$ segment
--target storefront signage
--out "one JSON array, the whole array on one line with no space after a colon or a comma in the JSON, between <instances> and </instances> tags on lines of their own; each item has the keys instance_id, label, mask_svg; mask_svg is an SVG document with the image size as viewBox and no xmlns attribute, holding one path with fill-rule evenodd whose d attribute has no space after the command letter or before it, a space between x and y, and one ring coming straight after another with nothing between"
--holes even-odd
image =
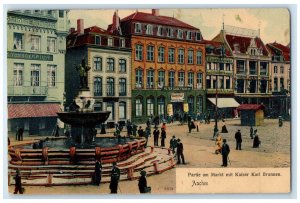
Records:
<instances>
[{"instance_id":1,"label":"storefront signage","mask_svg":"<svg viewBox=\"0 0 300 203\"><path fill-rule=\"evenodd\" d=\"M192 87L180 87L178 86L174 87L170 87L166 86L162 88L164 89L162 90L192 90Z\"/></svg>"},{"instance_id":2,"label":"storefront signage","mask_svg":"<svg viewBox=\"0 0 300 203\"><path fill-rule=\"evenodd\" d=\"M233 59L229 58L221 57L210 56L206 56L206 62L217 63L233 63Z\"/></svg>"},{"instance_id":3,"label":"storefront signage","mask_svg":"<svg viewBox=\"0 0 300 203\"><path fill-rule=\"evenodd\" d=\"M41 54L28 53L18 52L12 52L8 51L7 56L7 58L21 59L30 60L34 60L49 61L53 61L53 55Z\"/></svg>"},{"instance_id":4,"label":"storefront signage","mask_svg":"<svg viewBox=\"0 0 300 203\"><path fill-rule=\"evenodd\" d=\"M186 113L190 110L189 109L188 103L184 103L184 107L183 105L184 109L185 114Z\"/></svg>"},{"instance_id":5,"label":"storefront signage","mask_svg":"<svg viewBox=\"0 0 300 203\"><path fill-rule=\"evenodd\" d=\"M172 104L168 104L167 107L167 114L170 116L174 115L173 114L173 105Z\"/></svg>"},{"instance_id":6,"label":"storefront signage","mask_svg":"<svg viewBox=\"0 0 300 203\"><path fill-rule=\"evenodd\" d=\"M172 93L171 96L171 102L183 102L184 100L184 93Z\"/></svg>"},{"instance_id":7,"label":"storefront signage","mask_svg":"<svg viewBox=\"0 0 300 203\"><path fill-rule=\"evenodd\" d=\"M39 28L45 28L56 29L55 23L47 21L44 21L32 19L21 18L12 16L8 16L8 18L7 22L10 23L16 24L25 25L31 26Z\"/></svg>"}]
</instances>

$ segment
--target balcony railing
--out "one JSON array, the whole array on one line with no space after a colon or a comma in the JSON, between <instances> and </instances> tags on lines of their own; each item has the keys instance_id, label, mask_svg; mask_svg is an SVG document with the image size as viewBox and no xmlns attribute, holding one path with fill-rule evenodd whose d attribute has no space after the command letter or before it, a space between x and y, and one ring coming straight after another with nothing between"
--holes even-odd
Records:
<instances>
[{"instance_id":1,"label":"balcony railing","mask_svg":"<svg viewBox=\"0 0 300 203\"><path fill-rule=\"evenodd\" d=\"M218 94L230 94L234 93L234 89L218 89ZM216 89L207 89L207 93L210 94L215 94L216 93Z\"/></svg>"},{"instance_id":2,"label":"balcony railing","mask_svg":"<svg viewBox=\"0 0 300 203\"><path fill-rule=\"evenodd\" d=\"M229 75L227 76L233 75L233 71L218 70L206 70L207 75Z\"/></svg>"},{"instance_id":3,"label":"balcony railing","mask_svg":"<svg viewBox=\"0 0 300 203\"><path fill-rule=\"evenodd\" d=\"M47 96L48 92L48 87L46 86L8 86L8 96Z\"/></svg>"}]
</instances>

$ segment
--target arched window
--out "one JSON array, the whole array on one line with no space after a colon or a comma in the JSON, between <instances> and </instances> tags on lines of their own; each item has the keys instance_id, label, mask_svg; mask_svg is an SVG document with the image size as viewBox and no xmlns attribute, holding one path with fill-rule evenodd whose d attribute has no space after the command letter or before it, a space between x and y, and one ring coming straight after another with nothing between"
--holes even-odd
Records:
<instances>
[{"instance_id":1,"label":"arched window","mask_svg":"<svg viewBox=\"0 0 300 203\"><path fill-rule=\"evenodd\" d=\"M164 58L165 54L164 56L165 52L165 48L163 47L159 47L158 50L158 62L164 62Z\"/></svg>"},{"instance_id":2,"label":"arched window","mask_svg":"<svg viewBox=\"0 0 300 203\"><path fill-rule=\"evenodd\" d=\"M189 72L188 75L188 85L189 87L193 87L194 85L194 73L193 72Z\"/></svg>"},{"instance_id":3,"label":"arched window","mask_svg":"<svg viewBox=\"0 0 300 203\"><path fill-rule=\"evenodd\" d=\"M107 71L112 72L114 71L114 64L115 66L114 58L107 58Z\"/></svg>"},{"instance_id":4,"label":"arched window","mask_svg":"<svg viewBox=\"0 0 300 203\"><path fill-rule=\"evenodd\" d=\"M151 35L153 35L153 26L149 24L146 26L146 34Z\"/></svg>"},{"instance_id":5,"label":"arched window","mask_svg":"<svg viewBox=\"0 0 300 203\"><path fill-rule=\"evenodd\" d=\"M196 58L197 62L196 61L197 65L201 65L202 63L202 51L201 50L197 50L196 54Z\"/></svg>"},{"instance_id":6,"label":"arched window","mask_svg":"<svg viewBox=\"0 0 300 203\"><path fill-rule=\"evenodd\" d=\"M139 117L137 116L142 116L142 114L143 110L142 112L143 106L143 98L141 97L137 97L135 100L135 108L136 116Z\"/></svg>"},{"instance_id":7,"label":"arched window","mask_svg":"<svg viewBox=\"0 0 300 203\"><path fill-rule=\"evenodd\" d=\"M136 44L135 47L135 60L143 60L143 45L139 44Z\"/></svg>"},{"instance_id":8,"label":"arched window","mask_svg":"<svg viewBox=\"0 0 300 203\"><path fill-rule=\"evenodd\" d=\"M183 72L178 72L178 86L183 87L185 84L185 73Z\"/></svg>"},{"instance_id":9,"label":"arched window","mask_svg":"<svg viewBox=\"0 0 300 203\"><path fill-rule=\"evenodd\" d=\"M201 72L198 72L197 75L197 89L202 89L202 85L203 75Z\"/></svg>"},{"instance_id":10,"label":"arched window","mask_svg":"<svg viewBox=\"0 0 300 203\"><path fill-rule=\"evenodd\" d=\"M147 71L147 88L151 88L150 89L154 88L154 70L151 69Z\"/></svg>"},{"instance_id":11,"label":"arched window","mask_svg":"<svg viewBox=\"0 0 300 203\"><path fill-rule=\"evenodd\" d=\"M114 78L107 78L107 96L115 96L114 83Z\"/></svg>"},{"instance_id":12,"label":"arched window","mask_svg":"<svg viewBox=\"0 0 300 203\"><path fill-rule=\"evenodd\" d=\"M122 102L124 101L120 102L119 103L119 119L126 119L126 102Z\"/></svg>"},{"instance_id":13,"label":"arched window","mask_svg":"<svg viewBox=\"0 0 300 203\"><path fill-rule=\"evenodd\" d=\"M158 105L158 115L160 116L161 115L165 115L165 98L162 96L157 99Z\"/></svg>"},{"instance_id":14,"label":"arched window","mask_svg":"<svg viewBox=\"0 0 300 203\"><path fill-rule=\"evenodd\" d=\"M119 59L119 72L126 73L126 59Z\"/></svg>"},{"instance_id":15,"label":"arched window","mask_svg":"<svg viewBox=\"0 0 300 203\"><path fill-rule=\"evenodd\" d=\"M93 59L94 65L94 70L98 71L102 71L102 58L100 57L94 57L94 61Z\"/></svg>"},{"instance_id":16,"label":"arched window","mask_svg":"<svg viewBox=\"0 0 300 203\"><path fill-rule=\"evenodd\" d=\"M143 88L143 70L141 69L136 69L135 73L136 75L136 82L135 87L138 88Z\"/></svg>"},{"instance_id":17,"label":"arched window","mask_svg":"<svg viewBox=\"0 0 300 203\"><path fill-rule=\"evenodd\" d=\"M119 96L126 96L126 79L124 78L120 78L119 81Z\"/></svg>"},{"instance_id":18,"label":"arched window","mask_svg":"<svg viewBox=\"0 0 300 203\"><path fill-rule=\"evenodd\" d=\"M102 96L102 78L100 77L95 77L94 80L94 96Z\"/></svg>"},{"instance_id":19,"label":"arched window","mask_svg":"<svg viewBox=\"0 0 300 203\"><path fill-rule=\"evenodd\" d=\"M189 96L188 99L189 112L190 114L194 112L194 97L193 96Z\"/></svg>"},{"instance_id":20,"label":"arched window","mask_svg":"<svg viewBox=\"0 0 300 203\"><path fill-rule=\"evenodd\" d=\"M159 36L163 36L163 27L162 26L158 26L157 35Z\"/></svg>"},{"instance_id":21,"label":"arched window","mask_svg":"<svg viewBox=\"0 0 300 203\"><path fill-rule=\"evenodd\" d=\"M135 33L141 33L142 32L141 25L140 23L136 23L135 26Z\"/></svg>"},{"instance_id":22,"label":"arched window","mask_svg":"<svg viewBox=\"0 0 300 203\"><path fill-rule=\"evenodd\" d=\"M148 99L147 97L147 116L155 115L154 114L154 98L153 97L149 97Z\"/></svg>"},{"instance_id":23,"label":"arched window","mask_svg":"<svg viewBox=\"0 0 300 203\"><path fill-rule=\"evenodd\" d=\"M183 39L183 30L179 29L178 28L177 38L179 39Z\"/></svg>"},{"instance_id":24,"label":"arched window","mask_svg":"<svg viewBox=\"0 0 300 203\"><path fill-rule=\"evenodd\" d=\"M175 85L175 72L174 71L170 71L169 74L169 87L173 88Z\"/></svg>"},{"instance_id":25,"label":"arched window","mask_svg":"<svg viewBox=\"0 0 300 203\"><path fill-rule=\"evenodd\" d=\"M147 48L147 61L154 61L154 46L152 45L148 45Z\"/></svg>"},{"instance_id":26,"label":"arched window","mask_svg":"<svg viewBox=\"0 0 300 203\"><path fill-rule=\"evenodd\" d=\"M165 86L165 71L160 70L159 72L158 70L158 87L161 88Z\"/></svg>"}]
</instances>

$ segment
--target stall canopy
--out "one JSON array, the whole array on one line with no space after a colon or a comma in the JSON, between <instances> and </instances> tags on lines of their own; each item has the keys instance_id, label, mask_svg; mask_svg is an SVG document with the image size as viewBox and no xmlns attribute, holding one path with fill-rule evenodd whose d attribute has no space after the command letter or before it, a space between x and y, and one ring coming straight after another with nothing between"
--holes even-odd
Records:
<instances>
[{"instance_id":1,"label":"stall canopy","mask_svg":"<svg viewBox=\"0 0 300 203\"><path fill-rule=\"evenodd\" d=\"M45 117L57 117L57 115L56 113L61 111L60 109L60 105L55 103L48 103L43 104L8 104L8 119L20 118Z\"/></svg>"},{"instance_id":2,"label":"stall canopy","mask_svg":"<svg viewBox=\"0 0 300 203\"><path fill-rule=\"evenodd\" d=\"M217 107L220 108L234 108L240 106L240 104L233 98L218 98L217 103ZM215 105L216 105L216 98L209 98L207 99L211 102Z\"/></svg>"}]
</instances>

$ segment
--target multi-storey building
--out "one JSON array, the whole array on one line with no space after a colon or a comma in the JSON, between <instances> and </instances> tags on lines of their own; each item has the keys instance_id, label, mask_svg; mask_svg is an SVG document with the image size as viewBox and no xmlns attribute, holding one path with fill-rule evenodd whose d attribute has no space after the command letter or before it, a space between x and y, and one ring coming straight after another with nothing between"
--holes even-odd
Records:
<instances>
[{"instance_id":1,"label":"multi-storey building","mask_svg":"<svg viewBox=\"0 0 300 203\"><path fill-rule=\"evenodd\" d=\"M233 57L234 61L234 77L235 93L235 97L240 104L244 103L263 104L268 108L270 104L271 91L270 86L271 88L271 74L270 69L271 57L266 47L262 41L259 37L259 32L252 30L247 29L228 26L225 26L225 30L220 32L212 41L218 41L226 44L226 47L228 47Z\"/></svg>"},{"instance_id":2,"label":"multi-storey building","mask_svg":"<svg viewBox=\"0 0 300 203\"><path fill-rule=\"evenodd\" d=\"M176 117L185 113L195 114L198 112L203 112L205 108L205 84L202 79L205 78L205 46L200 43L203 39L199 29L178 20L173 17L161 16L158 10L153 9L151 13L136 12L126 17L121 20L121 26L123 34L131 38L132 56L132 76L131 80L132 94L132 120L140 122L144 121L152 115L161 117L169 115L174 115Z\"/></svg>"},{"instance_id":3,"label":"multi-storey building","mask_svg":"<svg viewBox=\"0 0 300 203\"><path fill-rule=\"evenodd\" d=\"M289 114L290 104L290 93L291 89L290 82L290 48L281 44L274 42L275 43L270 43L266 45L268 49L272 56L271 66L272 82L271 86L273 97L271 102L271 106L274 113L276 112L280 115ZM277 117L279 115L273 115Z\"/></svg>"},{"instance_id":4,"label":"multi-storey building","mask_svg":"<svg viewBox=\"0 0 300 203\"><path fill-rule=\"evenodd\" d=\"M206 47L206 54L205 58L206 64L206 77L207 103L207 110L211 115L211 117L214 117L216 104L218 107L218 112L219 116L233 117L235 112L234 109L240 105L235 101L234 96L234 87L233 83L234 75L233 58L231 53L224 43L213 41L206 40L202 43L204 43ZM217 102L215 101L217 97Z\"/></svg>"},{"instance_id":5,"label":"multi-storey building","mask_svg":"<svg viewBox=\"0 0 300 203\"><path fill-rule=\"evenodd\" d=\"M75 68L81 61L84 57L86 62L91 68L88 74L88 86L95 100L94 110L99 111L106 110L111 112L110 116L106 122L110 125L120 121L123 122L131 118L131 88L130 84L131 74L131 52L129 39L124 37L119 33L112 30L108 31L96 26L89 27L84 29L83 20L79 19L77 22L77 31L73 27L67 38L66 71L66 81L67 107L76 96L79 85L79 75ZM115 22L115 15L114 17L114 24Z\"/></svg>"},{"instance_id":6,"label":"multi-storey building","mask_svg":"<svg viewBox=\"0 0 300 203\"><path fill-rule=\"evenodd\" d=\"M67 16L68 11L62 10L16 10L7 12L7 47L8 103L8 131L14 131L19 127L24 127L25 133L34 134L50 133L55 128L57 121L57 117L56 112L60 111L64 98L64 75L65 61L66 39L69 23Z\"/></svg>"}]
</instances>

